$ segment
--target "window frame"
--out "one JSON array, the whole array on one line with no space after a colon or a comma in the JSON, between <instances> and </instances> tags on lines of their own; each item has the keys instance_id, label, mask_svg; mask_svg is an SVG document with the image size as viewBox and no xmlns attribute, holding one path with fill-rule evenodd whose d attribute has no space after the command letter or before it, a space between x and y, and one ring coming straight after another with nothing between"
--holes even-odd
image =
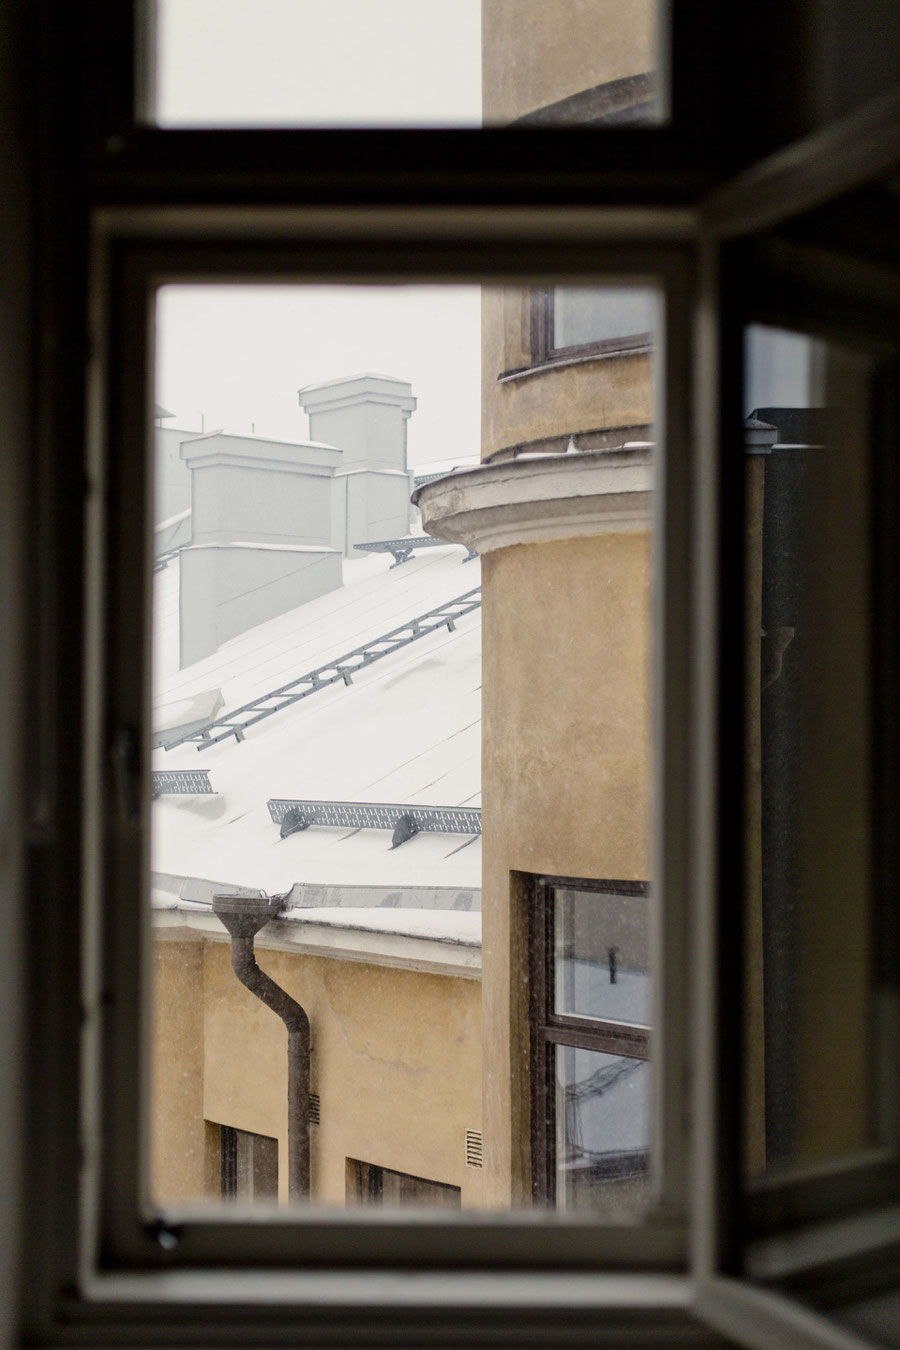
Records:
<instances>
[{"instance_id":1,"label":"window frame","mask_svg":"<svg viewBox=\"0 0 900 1350\"><path fill-rule=\"evenodd\" d=\"M601 1051L608 1054L650 1060L652 1029L558 1013L554 1009L555 961L555 891L560 888L589 893L647 896L650 890L645 882L606 881L544 875L532 878L529 911L529 1009L531 1060L530 1065L532 1112L532 1195L537 1206L556 1207L556 1105L554 1047L561 1045Z\"/></svg>"},{"instance_id":2,"label":"window frame","mask_svg":"<svg viewBox=\"0 0 900 1350\"><path fill-rule=\"evenodd\" d=\"M532 292L530 306L530 326L532 359L533 365L552 365L606 356L642 354L651 352L653 345L653 331L624 335L584 343L557 346L555 340L555 287L537 287Z\"/></svg>"},{"instance_id":3,"label":"window frame","mask_svg":"<svg viewBox=\"0 0 900 1350\"><path fill-rule=\"evenodd\" d=\"M41 3L38 95L26 100L38 131L35 224L35 364L30 483L37 505L26 557L34 578L28 660L39 673L22 705L41 735L27 773L28 853L24 893L54 907L60 922L28 935L28 1061L28 1139L42 1166L30 1180L19 1296L29 1344L90 1346L143 1338L168 1344L349 1343L483 1344L486 1340L603 1345L716 1342L716 1332L762 1350L859 1350L860 1341L815 1311L735 1277L736 1078L728 1041L737 1030L719 954L736 950L728 903L741 848L733 804L740 739L728 721L740 699L740 616L729 612L728 596L739 594L740 489L722 452L738 402L735 295L741 287L730 244L894 171L900 159L897 91L778 150L775 123L755 134L766 110L750 105L742 123L733 97L721 133L711 119L734 73L717 32L719 5L679 6L673 21L673 126L638 131L536 132L430 135L162 133L134 128L132 5L89 0L84 8ZM696 234L700 263L696 324L680 343L703 377L696 386L694 477L682 496L695 550L669 628L687 650L682 675L697 702L679 736L681 771L670 784L690 805L691 841L670 841L691 888L689 955L692 1124L691 1259L687 1275L585 1270L563 1249L554 1268L489 1271L491 1249L476 1242L460 1266L420 1275L404 1294L390 1272L374 1272L348 1232L342 1270L272 1273L262 1256L237 1293L229 1270L139 1272L97 1266L91 1177L98 1165L93 1085L105 1051L95 1035L98 1016L121 1015L95 964L101 913L90 898L102 869L93 833L134 773L108 771L109 727L97 677L110 657L106 581L139 611L147 596L133 552L124 578L109 575L102 521L99 443L139 388L126 370L107 408L97 402L97 312L110 275L87 256L89 232L103 233L104 212L158 205L163 220L176 208L258 206L269 209L269 232L277 244L276 207L404 207L411 202L452 213L492 203L516 209L605 206L605 240ZM750 30L760 55L771 34L755 15ZM685 555L684 522L675 516L673 557ZM133 766L135 742L118 741L120 763ZM246 1256L238 1240L222 1253L236 1265ZM725 134L738 138L735 152L725 153ZM141 634L139 614L126 631ZM71 1127L80 1110L84 1135ZM698 52L697 27L709 38Z\"/></svg>"},{"instance_id":4,"label":"window frame","mask_svg":"<svg viewBox=\"0 0 900 1350\"><path fill-rule=\"evenodd\" d=\"M754 281L740 296L745 326L758 323L845 345L868 361L872 419L868 449L871 484L868 495L869 531L866 541L869 571L879 579L868 596L868 620L872 630L873 665L868 678L868 697L873 741L878 728L893 725L888 703L896 684L897 652L892 648L890 582L898 567L897 543L889 525L891 495L896 502L897 470L884 443L896 438L900 412L900 317L884 305L880 293L891 290L890 269L873 266L867 279L854 275L848 259L824 256L811 241L791 242L770 233L738 250L739 264ZM832 1227L849 1256L857 1237L864 1252L872 1239L871 1227L859 1218L868 1210L885 1214L900 1202L900 1139L891 1144L871 1142L853 1151L792 1165L740 1185L744 1252L733 1264L762 1282L787 1283L796 1272L816 1283L806 1246L813 1231ZM871 924L889 924L890 864L879 857L879 849L896 847L886 839L890 821L896 818L897 737L888 735L882 755L870 761L871 831L868 866L872 902L869 917ZM838 795L833 784L823 782L822 792ZM741 1016L732 990L732 1016ZM784 271L787 256L795 274Z\"/></svg>"},{"instance_id":5,"label":"window frame","mask_svg":"<svg viewBox=\"0 0 900 1350\"><path fill-rule=\"evenodd\" d=\"M578 276L653 275L666 295L664 334L654 379L672 391L664 407L672 464L657 477L656 517L684 522L690 449L688 352L671 339L685 322L692 302L693 250L681 211L671 215L670 239L619 244L620 221L602 214L474 211L465 231L460 214L371 212L207 213L115 210L98 219L95 258L98 303L94 406L111 414L95 435L92 472L103 487L93 504L92 531L103 540L112 586L95 574L93 591L110 635L108 667L96 673L94 697L108 709L102 724L113 729L111 745L92 746L93 768L113 799L131 793L132 809L115 811L90 827L99 867L89 899L100 945L90 965L107 989L104 1005L96 988L86 998L98 1010L88 1029L103 1073L93 1084L94 1119L109 1121L103 1151L87 1178L90 1209L100 1219L91 1238L100 1266L220 1266L234 1259L235 1243L248 1261L294 1266L298 1257L323 1266L349 1248L376 1267L403 1260L418 1265L458 1259L460 1249L495 1262L503 1251L509 1267L640 1267L669 1275L683 1266L686 1156L681 1128L687 1012L678 974L683 958L685 801L672 789L686 716L685 650L672 629L682 622L680 604L656 605L656 671L671 665L665 696L656 679L656 701L669 700L678 710L655 718L654 779L661 825L655 845L657 875L666 877L668 942L656 945L668 975L657 984L676 992L672 1017L654 1016L666 1024L669 1058L654 1104L661 1173L670 1183L654 1222L598 1226L580 1219L558 1223L548 1245L545 1216L523 1212L485 1222L465 1211L459 1224L442 1232L427 1216L410 1215L384 1229L377 1252L367 1249L366 1216L319 1216L305 1223L286 1212L236 1228L221 1216L189 1209L160 1216L143 1211L143 1158L148 1157L142 1065L147 1063L149 927L146 822L151 793L141 754L128 760L124 795L120 744L149 746L149 711L152 458L140 461L128 448L145 444L152 429L150 298L158 286L176 281L421 279L434 281L483 280L485 237L490 238L489 277L521 281L527 265L539 273ZM669 529L670 550L654 545L655 592L683 597L687 589L684 537ZM128 587L140 579L146 608L135 609ZM159 1226L179 1240L160 1251ZM137 537L144 539L143 557L136 556Z\"/></svg>"}]
</instances>

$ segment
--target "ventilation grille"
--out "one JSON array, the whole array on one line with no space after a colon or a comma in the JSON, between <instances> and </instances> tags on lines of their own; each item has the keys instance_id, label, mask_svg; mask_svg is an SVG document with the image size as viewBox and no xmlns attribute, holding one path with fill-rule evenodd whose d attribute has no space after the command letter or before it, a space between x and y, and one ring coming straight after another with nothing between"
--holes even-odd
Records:
<instances>
[{"instance_id":1,"label":"ventilation grille","mask_svg":"<svg viewBox=\"0 0 900 1350\"><path fill-rule=\"evenodd\" d=\"M320 1125L320 1095L315 1093L310 1093L309 1102L309 1115L311 1125Z\"/></svg>"},{"instance_id":2,"label":"ventilation grille","mask_svg":"<svg viewBox=\"0 0 900 1350\"><path fill-rule=\"evenodd\" d=\"M465 1137L465 1160L467 1166L475 1168L483 1168L483 1137L481 1131L466 1130Z\"/></svg>"}]
</instances>

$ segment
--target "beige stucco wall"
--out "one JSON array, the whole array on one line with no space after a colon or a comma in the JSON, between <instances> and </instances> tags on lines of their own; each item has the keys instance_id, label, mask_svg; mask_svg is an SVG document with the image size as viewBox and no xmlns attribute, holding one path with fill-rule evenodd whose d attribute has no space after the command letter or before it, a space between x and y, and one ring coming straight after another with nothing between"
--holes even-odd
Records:
<instances>
[{"instance_id":1,"label":"beige stucco wall","mask_svg":"<svg viewBox=\"0 0 900 1350\"><path fill-rule=\"evenodd\" d=\"M482 0L483 63L483 109L486 122L503 123L575 93L618 79L656 69L656 0L530 0Z\"/></svg>"},{"instance_id":2,"label":"beige stucco wall","mask_svg":"<svg viewBox=\"0 0 900 1350\"><path fill-rule=\"evenodd\" d=\"M485 863L483 882L483 955L485 1200L492 1207L530 1203L530 1091L528 1075L527 905L516 874L558 874L589 878L649 880L650 740L650 542L647 532L634 532L509 547L483 558L484 703L483 808Z\"/></svg>"},{"instance_id":3,"label":"beige stucco wall","mask_svg":"<svg viewBox=\"0 0 900 1350\"><path fill-rule=\"evenodd\" d=\"M203 1032L202 1000L203 948L198 942L155 941L153 948L152 1029L151 1046L150 1190L153 1201L162 1204L201 1200L206 1195L206 1145L202 1108Z\"/></svg>"},{"instance_id":4,"label":"beige stucco wall","mask_svg":"<svg viewBox=\"0 0 900 1350\"><path fill-rule=\"evenodd\" d=\"M463 1207L481 1204L481 1170L465 1166L465 1130L481 1130L481 994L479 981L265 949L257 941L257 958L262 968L306 1008L311 1023L312 1059L311 1087L321 1098L321 1125L312 1128L312 1195L323 1204L345 1204L347 1157L461 1187ZM187 1176L195 1195L202 1184L203 1119L278 1138L281 1199L286 1199L287 1153L287 1033L279 1019L236 981L227 942L159 942L155 1009L154 1170L156 1195L176 1200ZM180 1157L184 1138L199 1139L199 1160L190 1172ZM218 1169L208 1167L210 1198L217 1196ZM168 972L184 969L179 983Z\"/></svg>"},{"instance_id":5,"label":"beige stucco wall","mask_svg":"<svg viewBox=\"0 0 900 1350\"><path fill-rule=\"evenodd\" d=\"M497 377L506 372L531 368L531 291L523 288L485 288L482 295L482 459L499 450L563 436L594 431L625 429L622 438L612 437L614 444L630 438L627 429L644 428L652 423L652 398L651 357L648 353L588 359L569 365L548 365L523 377L498 383Z\"/></svg>"}]
</instances>

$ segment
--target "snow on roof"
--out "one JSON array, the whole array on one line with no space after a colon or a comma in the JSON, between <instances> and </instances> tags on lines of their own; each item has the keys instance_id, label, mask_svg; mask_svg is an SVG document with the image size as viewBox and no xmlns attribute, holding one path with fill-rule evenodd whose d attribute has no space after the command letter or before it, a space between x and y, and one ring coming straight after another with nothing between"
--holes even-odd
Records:
<instances>
[{"instance_id":1,"label":"snow on roof","mask_svg":"<svg viewBox=\"0 0 900 1350\"><path fill-rule=\"evenodd\" d=\"M480 802L480 611L458 620L455 633L441 629L354 674L352 686L333 685L249 728L244 743L227 740L199 754L194 743L154 753L154 769L208 769L215 796L161 796L153 804L152 865L156 873L219 879L280 894L297 883L480 888L480 837L421 833L394 850L388 831L310 828L282 840L265 804L273 797L315 800L390 802L443 806L477 806ZM462 565L463 549L450 545L425 551L395 569L383 554L344 563L345 586L228 641L214 654L182 671L177 670L178 564L156 574L155 702L165 705L221 688L226 712L479 585L478 563Z\"/></svg>"},{"instance_id":2,"label":"snow on roof","mask_svg":"<svg viewBox=\"0 0 900 1350\"><path fill-rule=\"evenodd\" d=\"M185 545L182 551L221 550L230 550L239 549L266 552L332 554L339 551L329 546L316 544L270 544L258 541L241 541L237 540L228 542L214 541Z\"/></svg>"},{"instance_id":3,"label":"snow on roof","mask_svg":"<svg viewBox=\"0 0 900 1350\"><path fill-rule=\"evenodd\" d=\"M415 477L436 474L448 474L457 468L472 468L481 462L477 455L459 456L455 458L424 462L420 462L410 466Z\"/></svg>"},{"instance_id":4,"label":"snow on roof","mask_svg":"<svg viewBox=\"0 0 900 1350\"><path fill-rule=\"evenodd\" d=\"M365 908L316 909L296 908L287 911L279 917L284 921L305 924L312 924L421 937L479 947L481 941L481 914L442 910Z\"/></svg>"},{"instance_id":5,"label":"snow on roof","mask_svg":"<svg viewBox=\"0 0 900 1350\"><path fill-rule=\"evenodd\" d=\"M425 971L471 979L481 978L481 915L446 911L390 910L364 908L355 910L295 910L280 915L261 930L256 939L257 949L303 952L319 956ZM188 903L175 907L163 896L159 905L154 902L154 920L159 937L192 938L215 942L228 942L226 931L210 906Z\"/></svg>"},{"instance_id":6,"label":"snow on roof","mask_svg":"<svg viewBox=\"0 0 900 1350\"><path fill-rule=\"evenodd\" d=\"M188 519L191 515L191 508L189 507L184 510L177 513L171 516L166 519L154 524L154 532L160 532L184 520Z\"/></svg>"},{"instance_id":7,"label":"snow on roof","mask_svg":"<svg viewBox=\"0 0 900 1350\"><path fill-rule=\"evenodd\" d=\"M378 380L410 387L409 382L398 377L373 371L366 371L329 380L308 384L300 388L298 392L302 394L341 385L354 383L361 380Z\"/></svg>"},{"instance_id":8,"label":"snow on roof","mask_svg":"<svg viewBox=\"0 0 900 1350\"><path fill-rule=\"evenodd\" d=\"M202 724L216 716L223 708L221 690L211 689L169 702L159 703L155 706L153 722L154 731L163 731L195 723Z\"/></svg>"}]
</instances>

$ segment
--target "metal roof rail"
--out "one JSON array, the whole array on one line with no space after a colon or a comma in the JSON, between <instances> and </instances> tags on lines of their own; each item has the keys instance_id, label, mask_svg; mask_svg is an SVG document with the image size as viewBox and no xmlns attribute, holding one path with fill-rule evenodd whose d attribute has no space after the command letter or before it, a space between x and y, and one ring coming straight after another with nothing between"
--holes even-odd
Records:
<instances>
[{"instance_id":1,"label":"metal roof rail","mask_svg":"<svg viewBox=\"0 0 900 1350\"><path fill-rule=\"evenodd\" d=\"M480 586L456 598L449 600L344 654L249 702L167 743L166 750L187 742L195 742L199 751L232 736L240 743L249 727L324 688L339 682L351 684L354 673L445 626L452 633L457 620L481 606L481 590Z\"/></svg>"}]
</instances>

